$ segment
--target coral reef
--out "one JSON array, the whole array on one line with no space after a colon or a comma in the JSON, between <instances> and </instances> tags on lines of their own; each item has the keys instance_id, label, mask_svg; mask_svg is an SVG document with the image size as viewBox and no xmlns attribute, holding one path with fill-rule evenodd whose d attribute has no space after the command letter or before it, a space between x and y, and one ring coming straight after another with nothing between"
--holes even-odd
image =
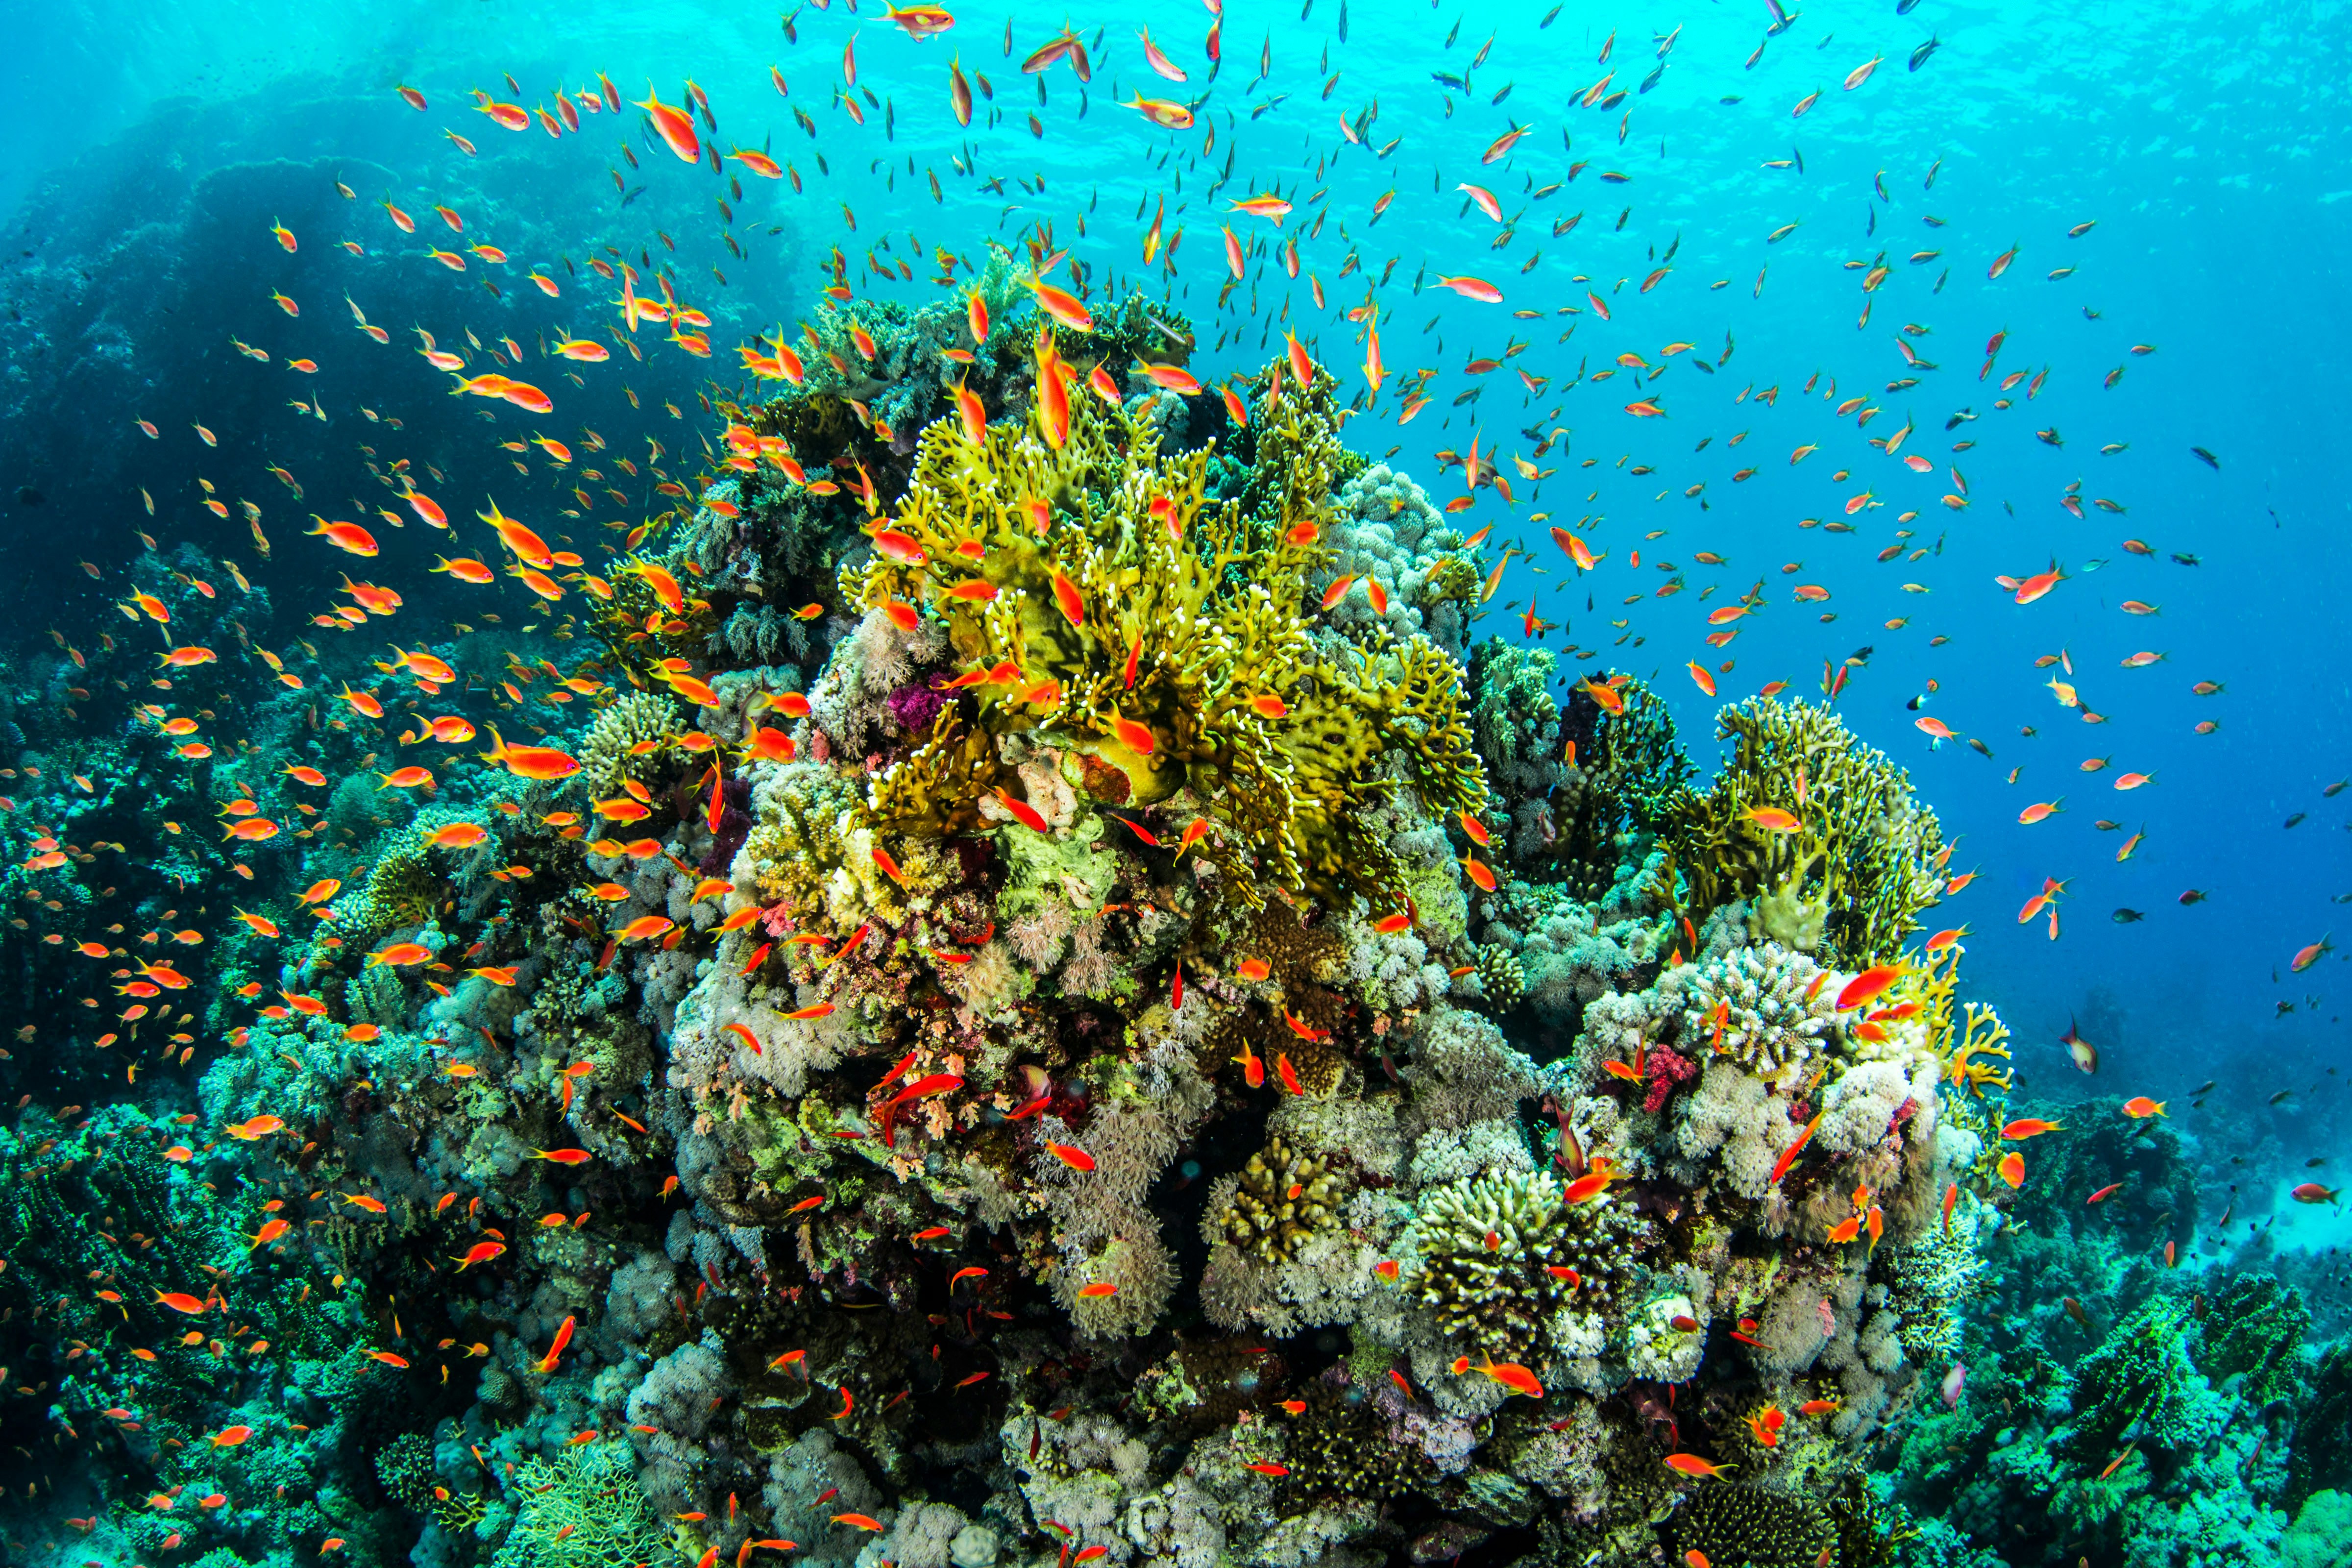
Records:
<instances>
[{"instance_id":1,"label":"coral reef","mask_svg":"<svg viewBox=\"0 0 2352 1568\"><path fill-rule=\"evenodd\" d=\"M837 1568L1423 1563L1874 1564L2069 1519L2113 1550L2295 1502L2323 1529L2352 1372L2315 1355L2292 1285L2249 1279L2200 1305L2146 1251L2193 1237L2196 1193L2171 1131L2074 1109L2013 1184L1998 1174L2015 1085L2000 1020L1958 993L1959 949L1906 946L1946 884L1940 832L1902 773L1823 709L1758 699L1724 710L1730 756L1703 786L1660 698L1637 680L1475 634L1489 567L1411 477L1349 452L1332 374L1290 355L1219 395L1180 391L1191 327L1133 295L1047 316L1034 254L992 251L961 306L841 303L746 355L775 396L711 406L710 472L610 553L588 613L368 667L335 649L273 653L304 673L252 700L256 762L168 774L164 735L72 739L12 705L27 764L93 781L39 799L60 860L0 872L61 939L31 952L28 977L120 967L113 1034L70 1023L80 1106L28 1102L0 1139L0 1322L25 1453L84 1455L77 1510L106 1560L315 1561L513 1568L803 1557ZM173 822L262 818L282 837L162 839L113 882L151 783ZM2093 1321L2057 1308L2073 1247L2137 1252ZM192 559L140 577L198 636L234 637ZM302 690L351 679L383 694L321 721ZM99 1093L133 1064L169 1085L145 1103ZM2069 1197L2093 1181L2137 1184L2090 1217ZM1912 1542L1901 1503L1942 1500L1950 1516ZM427 783L379 765L401 743L438 763Z\"/></svg>"}]
</instances>

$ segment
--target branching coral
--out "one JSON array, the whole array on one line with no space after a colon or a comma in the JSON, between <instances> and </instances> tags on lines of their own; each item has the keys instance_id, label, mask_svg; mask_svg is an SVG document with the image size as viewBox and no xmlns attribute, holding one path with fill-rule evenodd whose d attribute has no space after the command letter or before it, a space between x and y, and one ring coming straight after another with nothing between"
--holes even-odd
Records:
<instances>
[{"instance_id":1,"label":"branching coral","mask_svg":"<svg viewBox=\"0 0 2352 1568\"><path fill-rule=\"evenodd\" d=\"M1633 1278L1633 1253L1644 1233L1631 1206L1607 1194L1580 1204L1567 1204L1562 1185L1547 1172L1528 1175L1482 1175L1433 1191L1423 1201L1418 1221L1421 1255L1415 1294L1436 1311L1443 1329L1500 1360L1518 1360L1537 1352L1549 1338L1551 1314L1563 1308L1607 1312Z\"/></svg>"},{"instance_id":2,"label":"branching coral","mask_svg":"<svg viewBox=\"0 0 2352 1568\"><path fill-rule=\"evenodd\" d=\"M1965 1096L1982 1096L1989 1086L2005 1090L2011 1087L2014 1076L1993 1066L1990 1058L2010 1059L2011 1052L2003 1043L2009 1037L2009 1030L1990 1005L1971 1001L1966 1004L1961 1029L1956 1034L1946 1028L1941 1038L1939 1082L1955 1086Z\"/></svg>"},{"instance_id":3,"label":"branching coral","mask_svg":"<svg viewBox=\"0 0 2352 1568\"><path fill-rule=\"evenodd\" d=\"M1830 709L1757 699L1721 711L1720 735L1737 744L1708 793L1686 797L1664 829L1696 908L1709 910L1739 897L1752 899L1751 931L1801 952L1819 952L1854 966L1889 957L1942 892L1940 829L1932 812L1915 802L1905 771L1853 737Z\"/></svg>"},{"instance_id":4,"label":"branching coral","mask_svg":"<svg viewBox=\"0 0 2352 1568\"><path fill-rule=\"evenodd\" d=\"M650 691L623 694L598 712L589 725L580 751L581 776L599 798L617 791L625 779L646 783L659 774L667 745L679 732L677 703L671 699Z\"/></svg>"},{"instance_id":5,"label":"branching coral","mask_svg":"<svg viewBox=\"0 0 2352 1568\"><path fill-rule=\"evenodd\" d=\"M1255 900L1262 884L1392 900L1402 872L1389 847L1357 826L1363 804L1389 787L1388 756L1433 810L1474 809L1484 796L1454 664L1425 639L1382 650L1330 651L1316 644L1302 608L1328 474L1317 455L1329 405L1291 388L1260 416L1258 472L1268 486L1262 516L1244 502L1205 502L1206 448L1163 456L1151 431L1082 395L1072 397L1066 440L1049 440L1042 413L1030 429L989 426L978 442L946 420L924 433L912 485L871 560L844 591L866 608L919 605L945 619L961 689L922 746L871 781L874 817L901 833L936 835L981 827L980 800L1007 782L996 736L1051 729L1080 757L1089 791L1112 805L1150 805L1185 787L1255 861L1254 871L1234 867L1236 886Z\"/></svg>"},{"instance_id":6,"label":"branching coral","mask_svg":"<svg viewBox=\"0 0 2352 1568\"><path fill-rule=\"evenodd\" d=\"M1906 1357L1916 1366L1928 1367L1951 1360L1960 1350L1965 1304L1982 1290L1986 1263L1973 1215L1969 1219L1930 1225L1918 1237L1887 1248L1888 1300L1901 1318L1898 1338Z\"/></svg>"},{"instance_id":7,"label":"branching coral","mask_svg":"<svg viewBox=\"0 0 2352 1568\"><path fill-rule=\"evenodd\" d=\"M1701 1487L1687 1499L1675 1522L1675 1543L1685 1553L1695 1552L1709 1563L1738 1564L1745 1568L1816 1568L1821 1561L1834 1561L1838 1532L1826 1509L1809 1494L1774 1490L1743 1482Z\"/></svg>"},{"instance_id":8,"label":"branching coral","mask_svg":"<svg viewBox=\"0 0 2352 1568\"><path fill-rule=\"evenodd\" d=\"M1725 1055L1756 1076L1779 1082L1824 1047L1824 1037L1835 1018L1834 996L1817 982L1822 971L1808 958L1769 941L1694 967L1681 987L1684 1001L1679 1037L1687 1049Z\"/></svg>"},{"instance_id":9,"label":"branching coral","mask_svg":"<svg viewBox=\"0 0 2352 1568\"><path fill-rule=\"evenodd\" d=\"M618 1568L656 1560L665 1552L665 1539L636 1477L635 1458L626 1442L607 1440L565 1448L552 1463L532 1457L516 1466L509 1492L517 1507L514 1523L497 1556L494 1568Z\"/></svg>"},{"instance_id":10,"label":"branching coral","mask_svg":"<svg viewBox=\"0 0 2352 1568\"><path fill-rule=\"evenodd\" d=\"M1277 1136L1261 1152L1253 1154L1239 1176L1237 1185L1217 1222L1223 1238L1266 1263L1286 1259L1330 1221L1342 1194L1339 1180L1321 1157L1294 1151Z\"/></svg>"}]
</instances>

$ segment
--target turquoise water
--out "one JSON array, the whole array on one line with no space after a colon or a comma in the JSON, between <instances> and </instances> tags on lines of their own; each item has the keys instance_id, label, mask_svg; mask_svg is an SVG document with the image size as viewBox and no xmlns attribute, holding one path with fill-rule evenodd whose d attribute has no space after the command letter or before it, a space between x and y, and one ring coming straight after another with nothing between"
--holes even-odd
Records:
<instances>
[{"instance_id":1,"label":"turquoise water","mask_svg":"<svg viewBox=\"0 0 2352 1568\"><path fill-rule=\"evenodd\" d=\"M11 1562L599 1563L807 1556L863 1563L2306 1563L2352 1562L2335 931L2352 887L2340 660L2347 16L2342 7L1439 6L1055 16L956 6L947 29L872 7L83 7L20 17L7 61L0 381L0 795L9 840L0 1486ZM1038 389L1051 288L1076 409L1066 447ZM2008 1056L1967 1058L1968 1005L1997 1009ZM1811 749L1717 743L1793 713ZM689 108L690 165L656 134L651 102Z\"/></svg>"}]
</instances>

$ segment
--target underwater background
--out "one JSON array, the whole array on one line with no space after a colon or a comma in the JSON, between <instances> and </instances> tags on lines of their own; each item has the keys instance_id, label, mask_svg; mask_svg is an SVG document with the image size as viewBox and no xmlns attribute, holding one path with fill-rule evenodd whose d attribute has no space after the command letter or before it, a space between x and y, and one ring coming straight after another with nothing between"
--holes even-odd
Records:
<instances>
[{"instance_id":1,"label":"underwater background","mask_svg":"<svg viewBox=\"0 0 2352 1568\"><path fill-rule=\"evenodd\" d=\"M1057 15L991 7L488 4L23 8L0 77L21 110L0 133L0 1548L8 1563L1021 1565L2352 1563L2352 1411L2335 924L2352 897L2342 618L2352 17L2342 5L1274 5Z\"/></svg>"}]
</instances>

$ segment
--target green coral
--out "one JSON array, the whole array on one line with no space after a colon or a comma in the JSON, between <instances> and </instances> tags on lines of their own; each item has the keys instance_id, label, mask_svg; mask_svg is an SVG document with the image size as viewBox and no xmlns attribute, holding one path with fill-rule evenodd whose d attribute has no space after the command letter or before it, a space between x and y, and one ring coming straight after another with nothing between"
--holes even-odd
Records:
<instances>
[{"instance_id":1,"label":"green coral","mask_svg":"<svg viewBox=\"0 0 2352 1568\"><path fill-rule=\"evenodd\" d=\"M1887 1248L1888 1301L1899 1316L1897 1338L1908 1361L1916 1366L1933 1366L1956 1357L1961 1349L1964 1303L1983 1290L1986 1262L1979 1250L1974 1224L1933 1223L1914 1241Z\"/></svg>"},{"instance_id":2,"label":"green coral","mask_svg":"<svg viewBox=\"0 0 2352 1568\"><path fill-rule=\"evenodd\" d=\"M1715 1568L1816 1568L1821 1561L1835 1562L1839 1529L1822 1504L1810 1495L1772 1490L1755 1485L1728 1483L1702 1485L1689 1496L1675 1526L1675 1545L1684 1553L1697 1552Z\"/></svg>"},{"instance_id":3,"label":"green coral","mask_svg":"<svg viewBox=\"0 0 2352 1568\"><path fill-rule=\"evenodd\" d=\"M1215 1222L1223 1238L1265 1263L1286 1261L1332 1220L1341 1195L1339 1181L1322 1157L1296 1151L1276 1135L1261 1152L1253 1154L1239 1176L1238 1184Z\"/></svg>"},{"instance_id":4,"label":"green coral","mask_svg":"<svg viewBox=\"0 0 2352 1568\"><path fill-rule=\"evenodd\" d=\"M2309 1374L2309 1394L2296 1413L2290 1452L2286 1502L2291 1507L2326 1488L2352 1493L2352 1341L2338 1341L2324 1352Z\"/></svg>"},{"instance_id":5,"label":"green coral","mask_svg":"<svg viewBox=\"0 0 2352 1568\"><path fill-rule=\"evenodd\" d=\"M1473 954L1475 973L1481 994L1498 1011L1507 1011L1517 1005L1524 997L1527 986L1524 967L1517 955L1498 944L1477 945Z\"/></svg>"},{"instance_id":6,"label":"green coral","mask_svg":"<svg viewBox=\"0 0 2352 1568\"><path fill-rule=\"evenodd\" d=\"M1578 685L1559 711L1561 775L1549 795L1553 839L1549 874L1556 876L1579 900L1597 903L1611 895L1622 859L1640 863L1645 845L1627 843L1630 837L1652 835L1689 805L1692 765L1680 747L1668 705L1636 678L1596 676ZM1614 712L1591 695L1596 689L1613 693Z\"/></svg>"},{"instance_id":7,"label":"green coral","mask_svg":"<svg viewBox=\"0 0 2352 1568\"><path fill-rule=\"evenodd\" d=\"M1260 411L1254 480L1237 501L1206 500L1207 448L1163 454L1152 428L1076 391L1066 439L1056 448L1042 427L990 426L978 446L951 420L924 432L914 477L891 529L902 540L844 579L844 595L868 609L919 604L943 618L965 685L920 749L873 778L868 800L875 820L904 833L935 836L982 828L979 800L1009 781L996 736L1041 731L1083 756L1090 793L1114 805L1150 805L1189 787L1208 816L1255 859L1254 870L1226 862L1244 898L1256 903L1268 883L1336 900L1355 892L1394 902L1403 871L1388 842L1363 827L1364 805L1403 779L1437 812L1476 809L1485 787L1465 721L1458 668L1425 638L1373 649L1318 644L1302 606L1331 478L1332 412L1321 384L1309 395L1293 386Z\"/></svg>"},{"instance_id":8,"label":"green coral","mask_svg":"<svg viewBox=\"0 0 2352 1568\"><path fill-rule=\"evenodd\" d=\"M1605 1192L1581 1204L1567 1204L1562 1184L1547 1171L1529 1174L1483 1174L1437 1189L1423 1199L1419 1223L1421 1258L1415 1290L1423 1303L1435 1310L1444 1331L1463 1337L1496 1361L1521 1361L1549 1341L1552 1315L1564 1308L1607 1312L1633 1280L1633 1251L1644 1231L1631 1206ZM1552 1272L1557 1268L1574 1271L1575 1280Z\"/></svg>"},{"instance_id":9,"label":"green coral","mask_svg":"<svg viewBox=\"0 0 2352 1568\"><path fill-rule=\"evenodd\" d=\"M2189 1354L2187 1334L2191 1307L2185 1298L2161 1296L2150 1299L2120 1321L2076 1369L2070 1423L2052 1445L2079 1464L2105 1465L2131 1441L2159 1449L2185 1449L2200 1434L2199 1417L2205 1384Z\"/></svg>"},{"instance_id":10,"label":"green coral","mask_svg":"<svg viewBox=\"0 0 2352 1568\"><path fill-rule=\"evenodd\" d=\"M625 779L646 783L658 776L668 744L680 731L677 705L672 698L651 692L625 693L596 713L589 725L580 751L581 776L593 794L602 798L617 791ZM652 750L636 752L639 745L649 745Z\"/></svg>"},{"instance_id":11,"label":"green coral","mask_svg":"<svg viewBox=\"0 0 2352 1568\"><path fill-rule=\"evenodd\" d=\"M1857 740L1830 709L1757 699L1724 710L1718 717L1720 737L1735 742L1734 752L1706 795L1688 795L1664 829L1695 907L1708 910L1740 898L1752 900L1751 931L1853 966L1891 956L1942 891L1940 828L1933 813L1914 800L1906 773ZM1798 825L1786 832L1755 819L1758 812L1784 813Z\"/></svg>"},{"instance_id":12,"label":"green coral","mask_svg":"<svg viewBox=\"0 0 2352 1568\"><path fill-rule=\"evenodd\" d=\"M758 897L764 905L786 904L804 929L828 934L845 934L871 919L897 928L961 875L953 855L936 844L917 838L885 848L869 824L862 795L845 776L823 764L796 763L782 765L759 795L757 819L747 838ZM894 879L876 858L877 848L890 856L899 873Z\"/></svg>"},{"instance_id":13,"label":"green coral","mask_svg":"<svg viewBox=\"0 0 2352 1568\"><path fill-rule=\"evenodd\" d=\"M2198 1366L2215 1384L2242 1373L2244 1395L2262 1405L2302 1391L2308 1372L2300 1352L2313 1315L2301 1291L2264 1271L2236 1276L2208 1306L2192 1354Z\"/></svg>"},{"instance_id":14,"label":"green coral","mask_svg":"<svg viewBox=\"0 0 2352 1568\"><path fill-rule=\"evenodd\" d=\"M592 628L604 643L614 662L646 680L653 679L655 664L666 658L692 658L703 653L713 618L710 601L692 595L693 573L688 566L688 552L683 547L660 556L643 552L615 560L605 574L612 595L591 597L588 619ZM656 572L681 586L682 608L674 613L655 588Z\"/></svg>"},{"instance_id":15,"label":"green coral","mask_svg":"<svg viewBox=\"0 0 2352 1568\"><path fill-rule=\"evenodd\" d=\"M1430 1464L1418 1448L1393 1440L1374 1403L1352 1388L1339 1394L1318 1383L1306 1393L1307 1410L1288 1427L1284 1450L1291 1484L1305 1492L1332 1491L1377 1501L1403 1497L1430 1487L1436 1478ZM1360 1375L1367 1382L1384 1382L1385 1360Z\"/></svg>"},{"instance_id":16,"label":"green coral","mask_svg":"<svg viewBox=\"0 0 2352 1568\"><path fill-rule=\"evenodd\" d=\"M376 859L362 888L332 905L336 930L350 943L364 942L383 932L430 922L446 887L421 844L404 841L388 848Z\"/></svg>"},{"instance_id":17,"label":"green coral","mask_svg":"<svg viewBox=\"0 0 2352 1568\"><path fill-rule=\"evenodd\" d=\"M494 1560L494 1568L628 1568L669 1558L667 1544L653 1510L636 1480L635 1454L625 1442L608 1440L565 1448L552 1464L535 1457L524 1459L513 1471L508 1492L517 1510L515 1521Z\"/></svg>"}]
</instances>

